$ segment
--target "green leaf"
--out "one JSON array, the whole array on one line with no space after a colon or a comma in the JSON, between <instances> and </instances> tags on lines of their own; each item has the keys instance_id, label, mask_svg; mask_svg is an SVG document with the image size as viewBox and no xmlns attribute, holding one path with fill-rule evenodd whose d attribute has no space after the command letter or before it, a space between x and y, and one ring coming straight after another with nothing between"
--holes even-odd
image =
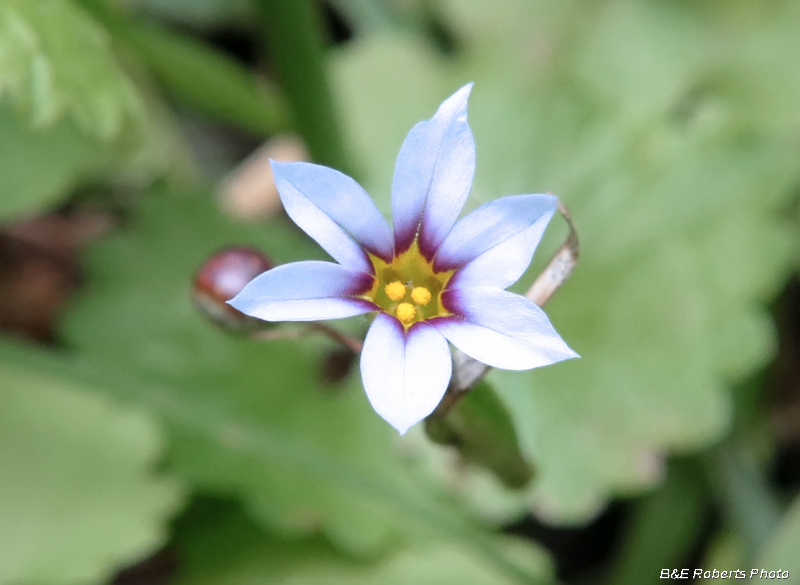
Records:
<instances>
[{"instance_id":1,"label":"green leaf","mask_svg":"<svg viewBox=\"0 0 800 585\"><path fill-rule=\"evenodd\" d=\"M706 462L709 484L715 491L721 514L725 522L736 532L742 547L743 557L750 565L764 545L775 532L780 520L780 509L763 471L757 463L757 459L752 452L752 436L735 437L735 434L710 450L706 457Z\"/></svg>"},{"instance_id":2,"label":"green leaf","mask_svg":"<svg viewBox=\"0 0 800 585\"><path fill-rule=\"evenodd\" d=\"M419 120L431 117L440 102L464 82L475 80L468 116L476 139L477 167L471 196L475 203L514 193L555 192L570 207L581 239L581 260L573 277L546 308L557 330L583 358L528 372L493 372L489 379L513 415L522 450L537 468L537 479L526 498L549 521L578 522L599 509L610 494L632 494L661 480L665 453L700 449L720 437L728 424L731 405L726 386L767 362L773 353L776 341L768 315L761 306L789 275L796 238L793 227L783 216L798 177L796 140L753 123L739 94L715 83L723 72L731 72L734 58L723 51L705 54L710 39L729 40L744 29L748 39L791 34L779 17L753 20L748 29L743 20L709 18L703 9L619 0L594 5L503 0L494 3L447 1L444 12L464 51L448 62L424 52L412 40L388 35L348 46L336 56L335 75L358 157L365 169L365 184L388 211L392 168L404 134ZM564 231L556 219L536 258L540 264ZM637 74L620 67L621 55L632 56ZM533 268L514 289L521 292L534 278ZM792 68L788 60L776 60L774 67ZM738 76L738 87L757 82ZM794 18L797 11L786 9L783 18Z\"/></svg>"},{"instance_id":3,"label":"green leaf","mask_svg":"<svg viewBox=\"0 0 800 585\"><path fill-rule=\"evenodd\" d=\"M771 571L779 570L788 572L788 578L782 582L792 585L800 584L800 560L797 553L800 548L800 498L796 498L785 514L776 534L768 543L759 560L754 566Z\"/></svg>"},{"instance_id":4,"label":"green leaf","mask_svg":"<svg viewBox=\"0 0 800 585\"><path fill-rule=\"evenodd\" d=\"M48 129L33 130L7 107L0 106L0 177L2 181L2 194L0 198L0 220L6 220L37 212L58 203L74 189L80 181L95 172L107 162L107 156L97 144L81 134L70 121L65 120Z\"/></svg>"},{"instance_id":5,"label":"green leaf","mask_svg":"<svg viewBox=\"0 0 800 585\"><path fill-rule=\"evenodd\" d=\"M286 130L289 126L289 115L281 95L273 88L230 59L202 44L164 29L153 27L131 26L124 33L160 82L182 102L216 118L234 123L256 134L267 135Z\"/></svg>"},{"instance_id":6,"label":"green leaf","mask_svg":"<svg viewBox=\"0 0 800 585\"><path fill-rule=\"evenodd\" d=\"M709 577L699 582L705 585L710 585L718 582L718 578L712 578L714 568L719 571L726 570L730 571L732 567L743 567L752 565L747 560L743 545L737 533L723 528L716 533L707 547L702 563L703 572L710 571Z\"/></svg>"},{"instance_id":7,"label":"green leaf","mask_svg":"<svg viewBox=\"0 0 800 585\"><path fill-rule=\"evenodd\" d=\"M51 126L68 114L86 134L105 140L116 138L131 122L142 119L143 106L134 86L122 70L112 54L109 36L91 17L68 0L6 0L0 7L0 97L7 94L16 107L28 115L33 126L39 128Z\"/></svg>"},{"instance_id":8,"label":"green leaf","mask_svg":"<svg viewBox=\"0 0 800 585\"><path fill-rule=\"evenodd\" d=\"M503 585L515 582L464 549L449 543L423 540L369 561L360 561L344 556L322 539L280 540L266 534L246 519L238 510L229 507L192 514L178 526L177 545L184 560L184 572L178 577L177 585L242 585L266 583L332 585L451 585ZM550 568L546 557L532 544L518 539L498 538L504 549L526 566L535 579L528 583L549 583Z\"/></svg>"},{"instance_id":9,"label":"green leaf","mask_svg":"<svg viewBox=\"0 0 800 585\"><path fill-rule=\"evenodd\" d=\"M180 491L174 480L152 472L152 467L162 451L162 436L154 422L141 411L122 407L79 386L8 363L7 341L0 345L0 465L3 471L0 480L0 551L0 583L103 583L121 566L137 560L162 544L165 536L164 524L181 502Z\"/></svg>"},{"instance_id":10,"label":"green leaf","mask_svg":"<svg viewBox=\"0 0 800 585\"><path fill-rule=\"evenodd\" d=\"M662 568L681 567L682 561L688 557L704 525L698 520L703 518L707 496L702 473L697 461L687 460L672 460L670 464L666 480L659 489L641 499L629 524L619 555L608 582L614 585L642 585L659 583Z\"/></svg>"},{"instance_id":11,"label":"green leaf","mask_svg":"<svg viewBox=\"0 0 800 585\"><path fill-rule=\"evenodd\" d=\"M531 479L534 473L530 466L520 452L513 422L507 410L490 385L483 380L464 396L444 417L432 416L425 419L425 426L428 436L434 441L440 444L454 446L465 461L492 470L503 483L512 488L524 487Z\"/></svg>"},{"instance_id":12,"label":"green leaf","mask_svg":"<svg viewBox=\"0 0 800 585\"><path fill-rule=\"evenodd\" d=\"M104 0L79 0L88 10L113 33L115 42L135 52L143 64L175 99L212 117L238 125L255 134L266 135L289 128L289 114L282 96L276 89L233 59L188 35L164 27L132 20L115 6L111 6Z\"/></svg>"},{"instance_id":13,"label":"green leaf","mask_svg":"<svg viewBox=\"0 0 800 585\"><path fill-rule=\"evenodd\" d=\"M141 0L135 4L136 9L164 20L186 25L199 27L218 26L222 24L241 24L250 22L254 15L255 10L250 0Z\"/></svg>"}]
</instances>

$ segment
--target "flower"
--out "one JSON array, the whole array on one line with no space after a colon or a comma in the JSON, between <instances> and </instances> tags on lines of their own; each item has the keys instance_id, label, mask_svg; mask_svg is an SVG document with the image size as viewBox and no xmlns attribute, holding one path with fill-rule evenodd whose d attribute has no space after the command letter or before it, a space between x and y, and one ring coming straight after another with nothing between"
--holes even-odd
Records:
<instances>
[{"instance_id":1,"label":"flower","mask_svg":"<svg viewBox=\"0 0 800 585\"><path fill-rule=\"evenodd\" d=\"M494 200L456 221L471 188L475 162L475 146L465 115L471 83L443 102L432 119L417 124L408 134L398 156L392 188L393 231L365 191L354 180L336 170L313 164L271 162L282 201L289 216L338 262L307 261L281 265L254 278L230 303L241 312L268 321L298 321L336 319L377 311L365 339L360 362L364 387L373 408L402 434L435 409L451 379L452 360L448 341L472 358L499 369L524 370L579 356L562 341L541 309L530 300L505 290L524 273L558 203L551 195L517 195Z\"/></svg>"}]
</instances>

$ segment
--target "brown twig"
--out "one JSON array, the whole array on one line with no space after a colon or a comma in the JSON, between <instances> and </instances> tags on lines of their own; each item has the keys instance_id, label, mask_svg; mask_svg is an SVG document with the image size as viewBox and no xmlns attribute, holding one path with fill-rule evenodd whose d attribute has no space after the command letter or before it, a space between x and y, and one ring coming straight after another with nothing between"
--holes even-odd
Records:
<instances>
[{"instance_id":1,"label":"brown twig","mask_svg":"<svg viewBox=\"0 0 800 585\"><path fill-rule=\"evenodd\" d=\"M298 339L313 333L323 333L352 352L357 355L360 353L364 343L347 335L336 329L320 323L307 323L302 326L297 328L276 330L271 329L267 330L259 330L255 331L250 335L250 339L261 341L270 341L290 339Z\"/></svg>"}]
</instances>

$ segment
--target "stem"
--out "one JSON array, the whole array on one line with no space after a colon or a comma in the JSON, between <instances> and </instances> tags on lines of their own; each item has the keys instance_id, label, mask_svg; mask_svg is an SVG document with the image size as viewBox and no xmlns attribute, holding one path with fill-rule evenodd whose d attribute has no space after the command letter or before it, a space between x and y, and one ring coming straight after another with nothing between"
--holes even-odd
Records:
<instances>
[{"instance_id":1,"label":"stem","mask_svg":"<svg viewBox=\"0 0 800 585\"><path fill-rule=\"evenodd\" d=\"M359 355L363 347L363 342L356 339L352 338L336 329L320 323L316 323L309 325L309 328L325 334L351 351L356 355Z\"/></svg>"},{"instance_id":2,"label":"stem","mask_svg":"<svg viewBox=\"0 0 800 585\"><path fill-rule=\"evenodd\" d=\"M703 531L704 517L707 512L707 494L702 476L698 471L699 464L693 459L687 458L670 461L666 480L660 488L638 501L634 515L626 529L619 555L609 575L608 585L656 585L662 579L661 570L665 568L683 568L688 554Z\"/></svg>"},{"instance_id":3,"label":"stem","mask_svg":"<svg viewBox=\"0 0 800 585\"><path fill-rule=\"evenodd\" d=\"M710 477L710 482L723 506L723 512L734 529L740 534L750 561L754 561L764 545L774 533L780 521L780 508L756 462L734 436L715 448L706 460L706 467Z\"/></svg>"},{"instance_id":4,"label":"stem","mask_svg":"<svg viewBox=\"0 0 800 585\"><path fill-rule=\"evenodd\" d=\"M261 341L270 341L288 339L297 339L315 332L323 333L356 355L360 354L364 343L347 335L336 329L320 323L308 323L304 327L285 330L275 330L271 329L261 330L257 330L250 335L250 339Z\"/></svg>"},{"instance_id":5,"label":"stem","mask_svg":"<svg viewBox=\"0 0 800 585\"><path fill-rule=\"evenodd\" d=\"M306 142L312 157L318 163L329 166L352 175L328 78L324 65L324 45L321 25L316 3L309 0L255 0L259 11L271 62L275 67L291 106L296 127Z\"/></svg>"}]
</instances>

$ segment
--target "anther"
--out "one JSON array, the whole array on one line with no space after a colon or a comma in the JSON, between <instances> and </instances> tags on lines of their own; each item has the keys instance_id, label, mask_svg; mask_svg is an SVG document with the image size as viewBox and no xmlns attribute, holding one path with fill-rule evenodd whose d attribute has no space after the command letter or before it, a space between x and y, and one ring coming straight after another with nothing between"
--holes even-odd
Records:
<instances>
[{"instance_id":1,"label":"anther","mask_svg":"<svg viewBox=\"0 0 800 585\"><path fill-rule=\"evenodd\" d=\"M425 305L429 303L431 299L431 293L427 288L423 287L415 287L411 293L412 300L419 305Z\"/></svg>"},{"instance_id":2,"label":"anther","mask_svg":"<svg viewBox=\"0 0 800 585\"><path fill-rule=\"evenodd\" d=\"M396 311L397 318L404 324L408 324L413 320L416 315L416 310L414 306L409 303L405 302L398 305Z\"/></svg>"},{"instance_id":3,"label":"anther","mask_svg":"<svg viewBox=\"0 0 800 585\"><path fill-rule=\"evenodd\" d=\"M406 293L406 287L399 281L395 281L388 284L384 287L384 291L388 298L393 301L398 301L404 298Z\"/></svg>"}]
</instances>

